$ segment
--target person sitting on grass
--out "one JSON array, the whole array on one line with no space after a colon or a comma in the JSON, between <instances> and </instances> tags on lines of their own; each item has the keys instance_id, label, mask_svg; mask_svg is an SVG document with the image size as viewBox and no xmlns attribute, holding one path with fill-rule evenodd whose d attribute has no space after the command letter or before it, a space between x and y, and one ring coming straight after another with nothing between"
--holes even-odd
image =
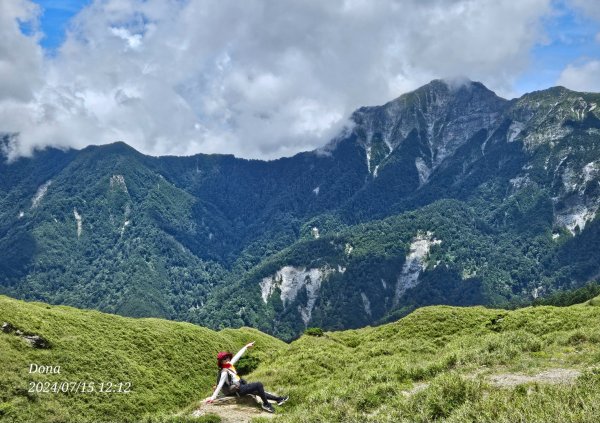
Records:
<instances>
[{"instance_id":1,"label":"person sitting on grass","mask_svg":"<svg viewBox=\"0 0 600 423\"><path fill-rule=\"evenodd\" d=\"M278 396L265 392L263 384L260 382L248 383L243 379L239 377L234 365L248 349L254 347L254 341L245 346L233 356L230 352L219 352L217 356L217 364L219 368L218 378L218 382L212 396L206 399L206 403L213 403L221 390L225 396L244 395L249 394L258 395L262 401L261 408L271 413L275 411L268 400L275 400L279 406L287 401L289 397Z\"/></svg>"}]
</instances>

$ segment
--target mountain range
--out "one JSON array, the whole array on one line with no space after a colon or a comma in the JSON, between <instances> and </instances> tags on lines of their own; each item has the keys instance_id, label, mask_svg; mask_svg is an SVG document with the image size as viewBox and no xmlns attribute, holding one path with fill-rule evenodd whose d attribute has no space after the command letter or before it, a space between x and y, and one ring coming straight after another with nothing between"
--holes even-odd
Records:
<instances>
[{"instance_id":1,"label":"mountain range","mask_svg":"<svg viewBox=\"0 0 600 423\"><path fill-rule=\"evenodd\" d=\"M359 108L351 117L352 124L323 148L274 161L245 160L228 155L198 155L187 157L149 157L121 142L77 150L44 149L29 157L0 161L0 294L95 309L130 316L150 316L195 322L214 328L251 326L289 341L310 325L332 330L360 327L394 320L420 306L432 304L510 306L524 304L555 291L577 287L597 278L600 268L600 222L596 218L600 200L600 94L574 92L561 87L530 93L513 100L502 99L480 83L437 80L381 106ZM19 137L4 135L2 151Z\"/></svg>"}]
</instances>

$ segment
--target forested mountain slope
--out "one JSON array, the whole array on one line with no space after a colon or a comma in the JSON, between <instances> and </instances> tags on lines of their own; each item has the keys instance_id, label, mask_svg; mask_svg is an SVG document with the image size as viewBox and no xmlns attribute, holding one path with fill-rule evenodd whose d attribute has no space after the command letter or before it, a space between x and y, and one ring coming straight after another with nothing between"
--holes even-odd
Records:
<instances>
[{"instance_id":1,"label":"forested mountain slope","mask_svg":"<svg viewBox=\"0 0 600 423\"><path fill-rule=\"evenodd\" d=\"M232 156L147 157L120 143L74 151L45 150L30 157L0 164L0 247L6 252L0 259L0 292L13 296L92 308L132 316L157 316L197 322L214 327L250 325L289 340L310 325L339 330L385 321L427 304L500 304L525 302L558 289L575 287L595 278L600 270L598 208L600 204L600 95L574 92L560 87L532 93L510 101L501 99L478 82L455 84L437 80L382 106L361 108L352 115L353 125L321 149L269 162L238 159Z\"/></svg>"}]
</instances>

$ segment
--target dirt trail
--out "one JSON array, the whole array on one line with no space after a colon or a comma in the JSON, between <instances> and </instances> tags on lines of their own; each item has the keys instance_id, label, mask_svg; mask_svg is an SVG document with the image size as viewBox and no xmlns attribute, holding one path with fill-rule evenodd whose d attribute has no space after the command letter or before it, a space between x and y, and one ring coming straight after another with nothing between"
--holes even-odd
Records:
<instances>
[{"instance_id":1,"label":"dirt trail","mask_svg":"<svg viewBox=\"0 0 600 423\"><path fill-rule=\"evenodd\" d=\"M582 374L581 370L561 368L549 369L534 375L529 375L514 373L504 373L485 375L484 378L488 383L495 387L504 388L510 388L521 384L530 383L557 384L572 384ZM401 392L404 396L409 397L425 389L429 386L429 382L416 382L412 388ZM470 379L474 379L481 373L478 372L465 376Z\"/></svg>"},{"instance_id":2,"label":"dirt trail","mask_svg":"<svg viewBox=\"0 0 600 423\"><path fill-rule=\"evenodd\" d=\"M215 414L222 418L222 423L248 423L254 418L258 417L269 418L273 418L277 414L272 414L265 411L260 408L260 403L256 401L251 397L246 398L233 398L221 401L211 404L203 404L191 414L194 417L199 417L208 414Z\"/></svg>"},{"instance_id":3,"label":"dirt trail","mask_svg":"<svg viewBox=\"0 0 600 423\"><path fill-rule=\"evenodd\" d=\"M400 392L407 397L411 396L425 389L429 386L429 383L425 382L416 382L418 383L414 383L412 388L408 390L404 390Z\"/></svg>"},{"instance_id":4,"label":"dirt trail","mask_svg":"<svg viewBox=\"0 0 600 423\"><path fill-rule=\"evenodd\" d=\"M536 382L550 384L567 384L574 383L575 379L581 375L581 371L576 369L555 368L544 371L535 375L529 375L508 373L491 375L486 378L493 385L499 387L511 387L522 384Z\"/></svg>"}]
</instances>

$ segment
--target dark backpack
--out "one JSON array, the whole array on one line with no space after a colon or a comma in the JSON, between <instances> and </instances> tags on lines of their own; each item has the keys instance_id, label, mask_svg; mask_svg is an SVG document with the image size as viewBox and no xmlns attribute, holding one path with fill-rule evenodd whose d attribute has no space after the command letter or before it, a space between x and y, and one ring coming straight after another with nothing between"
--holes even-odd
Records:
<instances>
[{"instance_id":1,"label":"dark backpack","mask_svg":"<svg viewBox=\"0 0 600 423\"><path fill-rule=\"evenodd\" d=\"M226 395L236 394L239 389L240 385L247 384L245 380L240 378L239 384L235 383L232 376L230 372L225 369L219 369L217 373L216 381L216 385L218 386L220 379L222 371L225 370L226 372L226 377L224 385L222 389Z\"/></svg>"}]
</instances>

